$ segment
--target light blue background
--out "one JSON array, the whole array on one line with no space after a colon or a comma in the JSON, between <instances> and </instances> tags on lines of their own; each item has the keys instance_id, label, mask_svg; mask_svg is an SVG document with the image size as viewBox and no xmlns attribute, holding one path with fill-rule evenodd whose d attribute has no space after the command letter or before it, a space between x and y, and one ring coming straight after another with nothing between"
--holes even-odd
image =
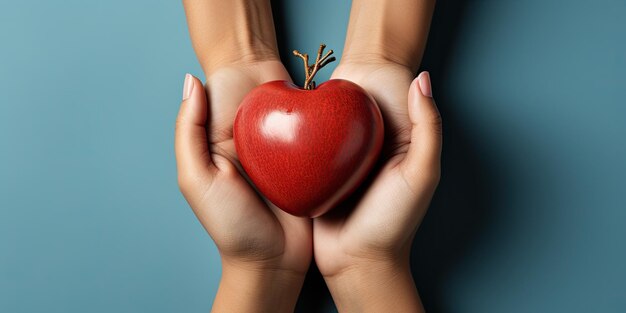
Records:
<instances>
[{"instance_id":1,"label":"light blue background","mask_svg":"<svg viewBox=\"0 0 626 313\"><path fill-rule=\"evenodd\" d=\"M624 312L626 305L626 6L625 0L581 1L492 1L439 1L423 66L432 73L435 96L443 116L445 145L442 183L417 237L413 253L414 276L428 310L436 312ZM0 312L208 312L217 287L220 270L218 253L177 190L173 151L173 127L185 71L203 77L190 45L181 1L1 1L0 6ZM302 75L299 61L288 54L292 48L313 51L323 40L340 55L349 11L348 1L291 1L275 3L281 50L297 81ZM319 276L312 271L299 306L298 312L334 312ZM330 71L325 71L318 80L327 79Z\"/></svg>"}]
</instances>

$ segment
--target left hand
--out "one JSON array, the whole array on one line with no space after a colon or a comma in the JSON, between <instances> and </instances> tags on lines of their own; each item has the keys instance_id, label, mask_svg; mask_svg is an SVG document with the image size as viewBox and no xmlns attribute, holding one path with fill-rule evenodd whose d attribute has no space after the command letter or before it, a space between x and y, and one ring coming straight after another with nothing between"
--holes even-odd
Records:
<instances>
[{"instance_id":1,"label":"left hand","mask_svg":"<svg viewBox=\"0 0 626 313\"><path fill-rule=\"evenodd\" d=\"M410 278L409 259L411 244L416 231L427 209L440 177L441 129L441 118L430 94L430 80L427 73L422 73L415 81L411 70L397 64L382 62L352 62L338 65L332 77L350 80L361 86L375 98L382 112L385 125L385 142L381 156L380 167L375 170L373 181L358 195L353 207L343 208L314 220L314 256L320 271L331 288L338 293L352 285L354 290L345 292L359 293L355 290L367 288L368 278L384 272L388 277ZM428 90L426 95L420 90L420 84ZM419 307L419 299L415 305L408 304L404 307ZM379 287L385 286L385 281L378 281ZM408 283L415 290L412 280Z\"/></svg>"}]
</instances>

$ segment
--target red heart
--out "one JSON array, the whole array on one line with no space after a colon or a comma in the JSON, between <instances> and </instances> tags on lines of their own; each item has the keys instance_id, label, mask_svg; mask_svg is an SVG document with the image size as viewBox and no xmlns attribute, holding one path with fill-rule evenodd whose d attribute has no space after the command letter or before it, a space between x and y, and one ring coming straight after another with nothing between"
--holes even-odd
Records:
<instances>
[{"instance_id":1,"label":"red heart","mask_svg":"<svg viewBox=\"0 0 626 313\"><path fill-rule=\"evenodd\" d=\"M241 165L251 180L265 197L281 209L293 215L315 217L322 215L348 196L365 178L377 159L383 143L383 120L375 101L359 86L349 81L336 79L328 81L311 90L302 89L287 81L272 81L259 86L251 91L243 100L238 110L234 125L234 141Z\"/></svg>"}]
</instances>

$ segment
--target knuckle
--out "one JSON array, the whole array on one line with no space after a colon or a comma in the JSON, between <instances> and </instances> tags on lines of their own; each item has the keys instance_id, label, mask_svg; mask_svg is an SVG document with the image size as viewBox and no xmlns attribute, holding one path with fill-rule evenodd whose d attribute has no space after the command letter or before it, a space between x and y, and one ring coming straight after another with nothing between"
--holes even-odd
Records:
<instances>
[{"instance_id":1,"label":"knuckle","mask_svg":"<svg viewBox=\"0 0 626 313\"><path fill-rule=\"evenodd\" d=\"M183 194L188 194L192 192L200 182L200 177L191 174L187 171L179 171L178 176L178 184L179 188Z\"/></svg>"},{"instance_id":2,"label":"knuckle","mask_svg":"<svg viewBox=\"0 0 626 313\"><path fill-rule=\"evenodd\" d=\"M437 112L436 112L431 116L430 121L430 123L434 132L438 134L442 134L443 124L441 115Z\"/></svg>"},{"instance_id":3,"label":"knuckle","mask_svg":"<svg viewBox=\"0 0 626 313\"><path fill-rule=\"evenodd\" d=\"M178 116L175 121L175 131L178 132L185 123L185 122L183 118L184 117Z\"/></svg>"},{"instance_id":4,"label":"knuckle","mask_svg":"<svg viewBox=\"0 0 626 313\"><path fill-rule=\"evenodd\" d=\"M439 186L438 185L441 179L441 172L440 167L436 167L425 171L422 174L422 178L424 182L425 185L433 187Z\"/></svg>"},{"instance_id":5,"label":"knuckle","mask_svg":"<svg viewBox=\"0 0 626 313\"><path fill-rule=\"evenodd\" d=\"M177 181L179 189L183 195L187 198L193 195L197 196L199 192L207 191L212 185L215 179L210 175L196 173L188 170L179 170L177 177Z\"/></svg>"},{"instance_id":6,"label":"knuckle","mask_svg":"<svg viewBox=\"0 0 626 313\"><path fill-rule=\"evenodd\" d=\"M190 180L188 176L182 173L179 173L178 176L178 185L180 190L183 194L187 193L190 189L191 185Z\"/></svg>"}]
</instances>

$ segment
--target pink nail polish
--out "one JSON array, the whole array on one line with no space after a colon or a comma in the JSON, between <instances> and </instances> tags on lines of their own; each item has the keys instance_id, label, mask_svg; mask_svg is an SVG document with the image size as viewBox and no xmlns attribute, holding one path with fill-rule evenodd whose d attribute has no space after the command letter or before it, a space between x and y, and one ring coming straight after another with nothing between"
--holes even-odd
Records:
<instances>
[{"instance_id":1,"label":"pink nail polish","mask_svg":"<svg viewBox=\"0 0 626 313\"><path fill-rule=\"evenodd\" d=\"M430 78L429 72L425 71L424 71L419 74L418 79L419 86L421 91L422 95L429 97L432 97L431 83Z\"/></svg>"},{"instance_id":2,"label":"pink nail polish","mask_svg":"<svg viewBox=\"0 0 626 313\"><path fill-rule=\"evenodd\" d=\"M185 77L183 89L183 100L185 100L190 97L192 92L194 83L193 78L191 74L186 74Z\"/></svg>"}]
</instances>

